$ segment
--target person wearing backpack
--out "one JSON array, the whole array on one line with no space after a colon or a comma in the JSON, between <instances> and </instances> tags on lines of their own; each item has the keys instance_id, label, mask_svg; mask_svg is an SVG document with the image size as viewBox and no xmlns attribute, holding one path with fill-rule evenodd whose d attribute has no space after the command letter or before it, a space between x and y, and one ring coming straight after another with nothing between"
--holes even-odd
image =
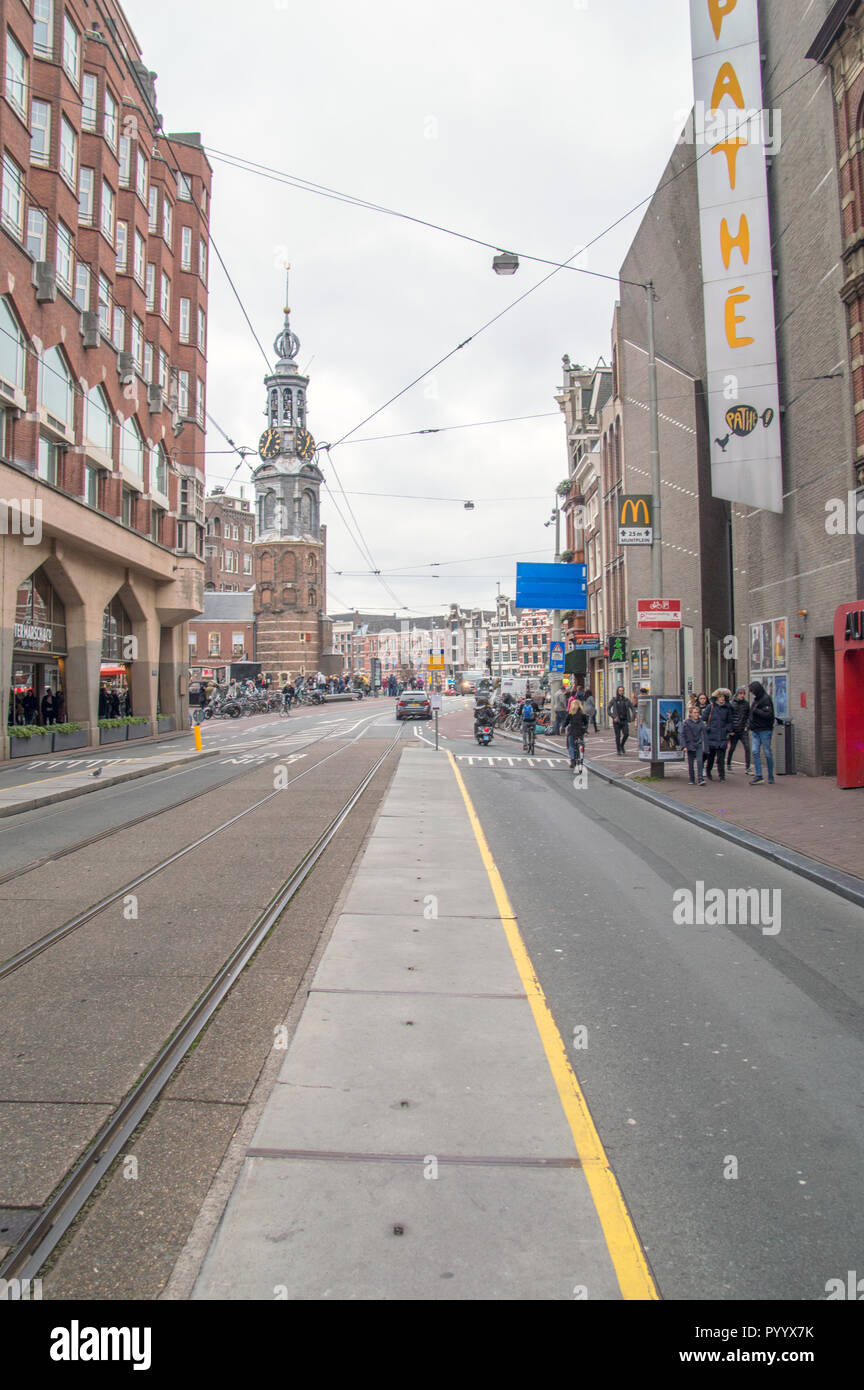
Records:
<instances>
[{"instance_id":1,"label":"person wearing backpack","mask_svg":"<svg viewBox=\"0 0 864 1390\"><path fill-rule=\"evenodd\" d=\"M522 725L523 745L523 751L529 752L533 751L533 745L536 728L536 710L530 697L526 695L525 699L522 704L520 713Z\"/></svg>"}]
</instances>

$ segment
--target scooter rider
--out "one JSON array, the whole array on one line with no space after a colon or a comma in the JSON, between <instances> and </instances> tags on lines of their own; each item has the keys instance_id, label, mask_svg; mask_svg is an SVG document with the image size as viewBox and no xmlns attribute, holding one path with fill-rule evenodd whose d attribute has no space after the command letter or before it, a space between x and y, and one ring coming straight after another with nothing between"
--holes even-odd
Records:
<instances>
[{"instance_id":1,"label":"scooter rider","mask_svg":"<svg viewBox=\"0 0 864 1390\"><path fill-rule=\"evenodd\" d=\"M494 713L488 701L488 697L484 695L478 699L474 712L474 735L476 736L480 727L487 726L492 728L494 724Z\"/></svg>"}]
</instances>

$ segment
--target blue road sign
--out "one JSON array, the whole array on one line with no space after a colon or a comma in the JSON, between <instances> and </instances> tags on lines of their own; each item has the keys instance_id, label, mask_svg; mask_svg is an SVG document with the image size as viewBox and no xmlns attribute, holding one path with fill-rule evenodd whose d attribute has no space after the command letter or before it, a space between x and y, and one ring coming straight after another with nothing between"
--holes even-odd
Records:
<instances>
[{"instance_id":1,"label":"blue road sign","mask_svg":"<svg viewBox=\"0 0 864 1390\"><path fill-rule=\"evenodd\" d=\"M549 671L553 674L563 674L565 671L565 643L562 641L550 641L549 664Z\"/></svg>"},{"instance_id":2,"label":"blue road sign","mask_svg":"<svg viewBox=\"0 0 864 1390\"><path fill-rule=\"evenodd\" d=\"M517 563L515 608L583 611L587 610L587 568L585 564L537 564Z\"/></svg>"}]
</instances>

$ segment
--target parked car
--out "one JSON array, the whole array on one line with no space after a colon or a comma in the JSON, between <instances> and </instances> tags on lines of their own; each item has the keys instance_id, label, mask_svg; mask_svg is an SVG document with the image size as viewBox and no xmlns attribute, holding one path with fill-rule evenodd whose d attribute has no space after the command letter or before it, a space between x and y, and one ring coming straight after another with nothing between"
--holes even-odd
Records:
<instances>
[{"instance_id":1,"label":"parked car","mask_svg":"<svg viewBox=\"0 0 864 1390\"><path fill-rule=\"evenodd\" d=\"M427 693L422 691L418 692L404 691L398 698L396 706L396 719L417 718L431 720L432 716L431 702Z\"/></svg>"}]
</instances>

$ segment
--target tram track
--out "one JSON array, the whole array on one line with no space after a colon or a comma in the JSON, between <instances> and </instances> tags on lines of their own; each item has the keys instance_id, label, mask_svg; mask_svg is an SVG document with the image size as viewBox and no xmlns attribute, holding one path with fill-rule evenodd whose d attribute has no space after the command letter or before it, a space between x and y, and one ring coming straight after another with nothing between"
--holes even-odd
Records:
<instances>
[{"instance_id":1,"label":"tram track","mask_svg":"<svg viewBox=\"0 0 864 1390\"><path fill-rule=\"evenodd\" d=\"M121 1151L147 1115L240 976L324 854L338 832L401 739L401 729L365 773L337 814L331 819L233 949L174 1031L103 1125L0 1266L0 1279L23 1280L35 1277L79 1215ZM236 816L135 880L138 884L241 818ZM128 890L128 884L88 910L86 920ZM345 750L339 749L293 780L298 781ZM27 947L31 959L53 943L47 941ZM273 792L240 814L247 814L281 793ZM64 934L84 924L75 918Z\"/></svg>"},{"instance_id":2,"label":"tram track","mask_svg":"<svg viewBox=\"0 0 864 1390\"><path fill-rule=\"evenodd\" d=\"M342 746L290 779L284 786L266 795L133 878L57 927L39 937L0 964L0 983L4 980L96 917L99 913L230 827L282 794L288 788L316 771L362 738L364 729ZM73 846L67 847L26 868L22 868L0 879L1 883L105 839L114 834L212 793L218 788L210 788L182 799L170 806L99 833ZM248 766L240 773L223 781L220 788L250 773ZM323 736L302 747L315 746L329 736ZM291 749L292 756L301 749Z\"/></svg>"},{"instance_id":3,"label":"tram track","mask_svg":"<svg viewBox=\"0 0 864 1390\"><path fill-rule=\"evenodd\" d=\"M206 787L165 805L109 827L90 836L58 849L0 875L0 886L129 829L211 794L215 790L226 787L248 775L252 769L245 765L236 773L226 776L212 786ZM287 757L302 753L335 736L332 729L307 743L300 744L287 750ZM241 747L243 753L269 742L269 737L265 735ZM360 722L371 724L378 714ZM236 746L232 745L218 752L230 752ZM153 785L157 785L160 779L156 776ZM0 979L2 979L2 963L0 963ZM274 755L274 761L278 761L278 755ZM169 776L179 775L172 772Z\"/></svg>"}]
</instances>

